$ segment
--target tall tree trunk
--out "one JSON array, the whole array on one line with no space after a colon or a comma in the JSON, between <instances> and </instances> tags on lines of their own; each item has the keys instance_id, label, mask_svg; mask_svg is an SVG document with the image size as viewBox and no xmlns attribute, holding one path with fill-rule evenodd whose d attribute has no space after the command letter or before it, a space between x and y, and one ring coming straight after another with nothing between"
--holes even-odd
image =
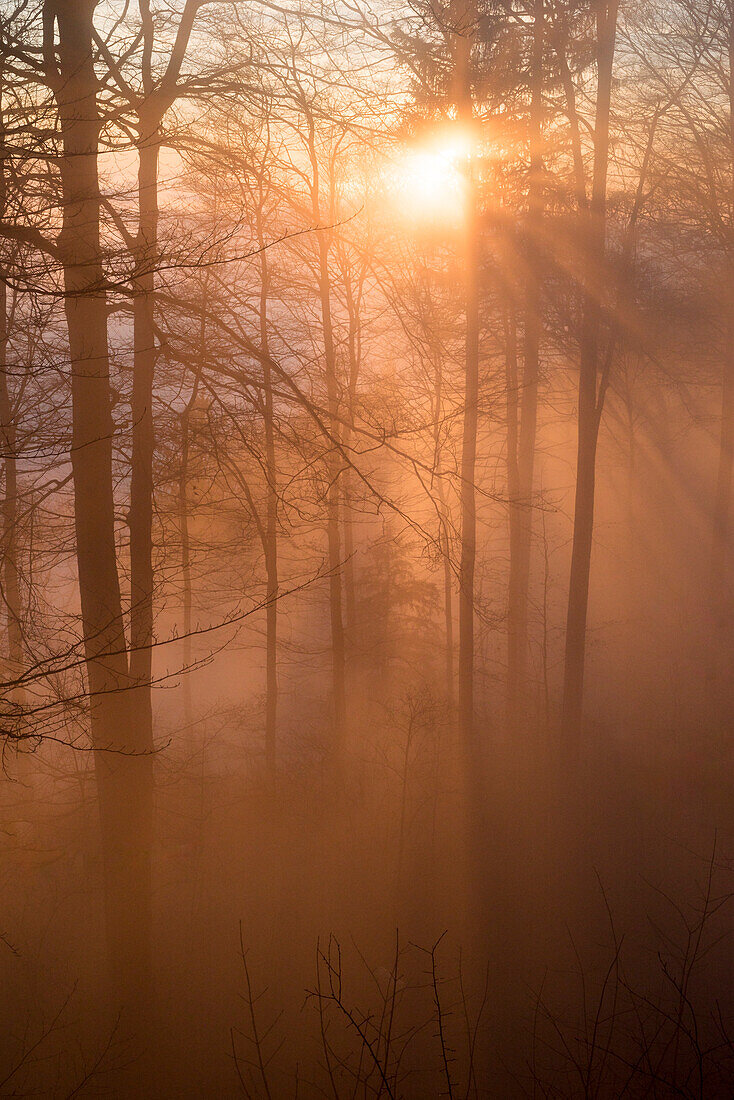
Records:
<instances>
[{"instance_id":1,"label":"tall tree trunk","mask_svg":"<svg viewBox=\"0 0 734 1100\"><path fill-rule=\"evenodd\" d=\"M587 619L594 518L596 458L600 413L597 390L606 243L606 199L609 150L611 96L619 0L597 0L597 96L594 141L593 195L588 210L584 212L585 232L585 256L578 398L578 446L573 541L567 616L562 723L566 744L573 749L579 745L582 723Z\"/></svg>"},{"instance_id":2,"label":"tall tree trunk","mask_svg":"<svg viewBox=\"0 0 734 1100\"><path fill-rule=\"evenodd\" d=\"M276 772L278 681L277 652L279 575L278 552L278 479L276 459L273 386L269 344L268 301L270 278L262 222L259 218L258 224L261 270L261 278L259 312L260 341L263 357L264 420L267 493L264 553L266 570L266 699L265 748L267 770L272 779Z\"/></svg>"},{"instance_id":3,"label":"tall tree trunk","mask_svg":"<svg viewBox=\"0 0 734 1100\"><path fill-rule=\"evenodd\" d=\"M136 274L134 288L134 361L132 407L132 459L129 518L130 542L130 676L136 687L133 698L140 735L151 751L153 746L151 687L152 665L154 569L152 556L154 424L153 417L153 390L156 347L154 320L154 293L158 224L158 167L160 136L157 121L146 122L143 115L138 145L139 159L138 188L139 222L136 252Z\"/></svg>"},{"instance_id":4,"label":"tall tree trunk","mask_svg":"<svg viewBox=\"0 0 734 1100\"><path fill-rule=\"evenodd\" d=\"M348 264L345 263L344 281L348 318L348 337L349 367L347 422L344 429L343 445L346 450L350 447L355 427L355 402L361 364L361 319L360 315L361 285L355 301ZM356 627L356 592L354 558L353 492L352 471L348 468L342 473L342 486L344 545L345 564L344 568L346 627L350 645L354 645L354 635Z\"/></svg>"},{"instance_id":5,"label":"tall tree trunk","mask_svg":"<svg viewBox=\"0 0 734 1100\"><path fill-rule=\"evenodd\" d=\"M526 273L524 323L524 349L520 423L517 453L517 472L516 495L511 494L510 505L511 547L508 612L508 709L510 722L513 727L527 717L528 677L528 606L532 536L532 506L536 441L540 341L541 335L541 282L537 259L543 210L543 161L542 156L544 32L544 0L535 0L532 56L530 80L531 90L530 119L530 169L525 250Z\"/></svg>"},{"instance_id":6,"label":"tall tree trunk","mask_svg":"<svg viewBox=\"0 0 734 1100\"><path fill-rule=\"evenodd\" d=\"M192 628L192 589L188 491L190 442L190 414L198 389L198 377L192 395L181 416L181 460L179 470L178 503L179 532L181 543L181 574L183 622L182 626L183 646L183 682L182 686L185 724L190 727L193 717L191 688L189 672L192 662L191 632Z\"/></svg>"},{"instance_id":7,"label":"tall tree trunk","mask_svg":"<svg viewBox=\"0 0 734 1100\"><path fill-rule=\"evenodd\" d=\"M458 677L459 718L467 778L474 789L477 785L481 771L477 763L480 755L475 725L474 674L474 631L476 536L476 469L479 386L479 331L477 274L478 250L476 227L474 186L472 181L469 186L472 193L469 199L468 224L474 227L467 232L467 247L465 251L466 275L466 332L464 412L461 465L461 546L459 588L459 644ZM472 812L477 808L472 795Z\"/></svg>"},{"instance_id":8,"label":"tall tree trunk","mask_svg":"<svg viewBox=\"0 0 734 1100\"><path fill-rule=\"evenodd\" d=\"M720 439L713 525L713 548L712 593L715 604L721 608L721 602L727 588L727 572L728 542L731 523L731 499L734 459L734 307L728 325L725 364L722 374ZM734 282L734 271L731 276Z\"/></svg>"},{"instance_id":9,"label":"tall tree trunk","mask_svg":"<svg viewBox=\"0 0 734 1100\"><path fill-rule=\"evenodd\" d=\"M183 626L183 697L185 722L190 725L193 718L189 671L192 666L192 611L193 599L189 513L189 493L191 442L191 417L196 405L206 354L206 332L208 301L208 271L203 279L199 342L199 364L194 376L191 395L181 415L181 461L179 471L178 498L179 528L181 543L181 570Z\"/></svg>"},{"instance_id":10,"label":"tall tree trunk","mask_svg":"<svg viewBox=\"0 0 734 1100\"><path fill-rule=\"evenodd\" d=\"M135 103L137 116L138 186L138 232L134 250L136 269L134 283L134 365L132 407L133 429L129 524L130 528L131 605L130 610L130 675L136 686L134 703L141 736L153 750L151 685L152 667L154 571L153 560L153 486L154 430L153 400L155 364L157 358L154 316L154 300L158 247L159 208L158 179L162 121L169 106L176 100L178 93L177 81L186 52L199 4L198 0L187 0L179 17L177 30L163 77L158 83L155 78L155 29L150 0L139 0L142 29L142 55L141 66L143 98Z\"/></svg>"},{"instance_id":11,"label":"tall tree trunk","mask_svg":"<svg viewBox=\"0 0 734 1100\"><path fill-rule=\"evenodd\" d=\"M324 348L324 362L330 437L326 459L327 487L327 527L332 665L332 689L334 728L333 760L338 771L344 763L346 728L346 674L345 641L342 601L342 569L340 519L341 432L339 391L331 305L330 238L328 229L320 228L317 234L318 286ZM311 188L312 210L315 225L321 227L320 176L318 156L316 149L313 119L309 117L309 150L312 172Z\"/></svg>"},{"instance_id":12,"label":"tall tree trunk","mask_svg":"<svg viewBox=\"0 0 734 1100\"><path fill-rule=\"evenodd\" d=\"M732 574L730 562L731 504L734 458L734 303L731 308L726 337L726 353L722 378L720 443L713 519L710 597L714 625L709 662L709 676L713 681L709 688L714 711L711 719L717 723L726 719L728 710L734 697L731 685L731 649L734 638L731 625L732 605ZM734 269L731 276L734 283Z\"/></svg>"},{"instance_id":13,"label":"tall tree trunk","mask_svg":"<svg viewBox=\"0 0 734 1100\"><path fill-rule=\"evenodd\" d=\"M468 775L476 776L476 757L474 709L474 623L476 544L476 469L479 387L479 318L478 285L479 245L477 209L477 184L472 163L468 163L466 174L466 200L463 259L464 267L465 331L465 373L460 496L461 528L461 543L459 589L459 664L458 673L459 719ZM455 71L457 114L464 126L471 127L473 119L469 66L472 26L471 12L467 3L463 25L455 36Z\"/></svg>"},{"instance_id":14,"label":"tall tree trunk","mask_svg":"<svg viewBox=\"0 0 734 1100\"><path fill-rule=\"evenodd\" d=\"M508 596L507 651L508 656L507 709L509 723L514 727L518 700L519 676L519 643L518 628L520 587L518 583L518 572L520 533L520 518L522 510L519 469L519 428L520 394L518 363L517 311L514 300L510 299L505 309L504 323L505 331L505 371L506 377L507 453L506 457L509 512L509 550L510 554Z\"/></svg>"},{"instance_id":15,"label":"tall tree trunk","mask_svg":"<svg viewBox=\"0 0 734 1100\"><path fill-rule=\"evenodd\" d=\"M9 661L11 678L16 677L20 674L22 662L22 626L18 560L18 495L16 415L13 408L8 379L8 318L7 283L0 277L0 430L2 434L3 459L5 475L4 497L2 503L3 526L1 548L2 556L3 598L7 620L7 656Z\"/></svg>"},{"instance_id":16,"label":"tall tree trunk","mask_svg":"<svg viewBox=\"0 0 734 1100\"><path fill-rule=\"evenodd\" d=\"M450 516L443 476L441 457L442 444L441 435L443 408L443 366L440 348L436 347L434 351L434 454L433 465L435 472L439 505L439 519L438 542L442 560L444 597L444 650L446 693L446 701L452 713L454 706L454 629L453 586L454 582L451 555Z\"/></svg>"},{"instance_id":17,"label":"tall tree trunk","mask_svg":"<svg viewBox=\"0 0 734 1100\"><path fill-rule=\"evenodd\" d=\"M458 615L458 714L465 821L465 841L468 877L466 918L471 937L477 937L477 951L486 951L489 887L486 869L488 830L485 761L486 739L478 736L475 714L475 578L477 539L476 479L479 389L479 257L478 183L473 158L468 157L465 169L465 202L463 243L465 336L462 444L460 468L460 537ZM455 11L454 60L455 101L459 123L471 134L473 127L473 108L470 61L476 22L475 0L458 0Z\"/></svg>"},{"instance_id":18,"label":"tall tree trunk","mask_svg":"<svg viewBox=\"0 0 734 1100\"><path fill-rule=\"evenodd\" d=\"M455 704L454 641L454 620L453 595L454 579L451 558L451 545L448 524L444 521L440 534L441 549L443 569L444 611L444 653L446 696L447 705L453 714ZM444 515L446 515L445 503L441 502ZM444 495L440 490L439 495Z\"/></svg>"},{"instance_id":19,"label":"tall tree trunk","mask_svg":"<svg viewBox=\"0 0 734 1100\"><path fill-rule=\"evenodd\" d=\"M725 692L731 697L731 666L724 656L731 651L732 573L728 563L731 525L731 500L734 469L734 259L731 259L729 277L731 285L726 340L726 350L722 373L720 444L713 519L711 585L711 603L717 628L714 633L711 664L714 677L713 697L719 710L726 705ZM730 12L728 51L729 73L729 144L732 199L734 203L734 7ZM719 713L714 720L720 720L725 716Z\"/></svg>"},{"instance_id":20,"label":"tall tree trunk","mask_svg":"<svg viewBox=\"0 0 734 1100\"><path fill-rule=\"evenodd\" d=\"M12 678L21 673L23 646L18 557L18 479L16 411L13 407L9 381L8 351L10 331L7 281L0 277L0 431L2 440L5 481L2 509L3 526L1 547L2 553L3 597L7 619L7 654ZM6 216L6 142L5 121L0 102L0 216ZM15 692L17 702L22 701L22 691Z\"/></svg>"},{"instance_id":21,"label":"tall tree trunk","mask_svg":"<svg viewBox=\"0 0 734 1100\"><path fill-rule=\"evenodd\" d=\"M96 97L98 84L93 62L92 37L96 0L46 0L44 7L44 51L59 110L63 148L60 169L63 200L63 228L58 242L64 267L65 305L71 358L73 441L71 457L75 496L76 547L89 696L89 708L96 769L103 847L108 948L115 999L140 1014L149 1000L151 895L150 870L152 818L152 764L148 741L133 718L120 586L117 568L112 467L112 425L106 299L100 239L100 195L97 160L101 125ZM59 37L59 67L57 71L53 44L55 21Z\"/></svg>"},{"instance_id":22,"label":"tall tree trunk","mask_svg":"<svg viewBox=\"0 0 734 1100\"><path fill-rule=\"evenodd\" d=\"M341 465L338 448L340 441L339 407L335 352L331 312L331 292L328 265L328 247L323 234L319 233L320 294L324 341L326 378L331 441L327 462L327 521L332 653L332 677L335 733L335 756L338 764L342 762L346 729L345 652L345 642L342 609L342 575L339 498L340 494L339 477Z\"/></svg>"},{"instance_id":23,"label":"tall tree trunk","mask_svg":"<svg viewBox=\"0 0 734 1100\"><path fill-rule=\"evenodd\" d=\"M184 713L186 723L190 724L193 718L190 681L188 672L192 667L192 617L193 593L191 563L191 547L189 517L189 498L188 489L190 477L191 437L191 418L194 411L207 358L207 328L209 301L209 270L203 274L201 297L201 307L199 331L199 351L198 364L195 369L191 395L181 415L181 461L179 469L178 501L179 530L181 542L181 564L183 631L183 664L184 668L183 691Z\"/></svg>"}]
</instances>

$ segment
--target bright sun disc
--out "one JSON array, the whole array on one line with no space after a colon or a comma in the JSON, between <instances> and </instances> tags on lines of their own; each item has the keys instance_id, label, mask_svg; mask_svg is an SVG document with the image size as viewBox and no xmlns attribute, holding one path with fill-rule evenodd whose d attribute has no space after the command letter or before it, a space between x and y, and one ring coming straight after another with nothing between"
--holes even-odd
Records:
<instances>
[{"instance_id":1,"label":"bright sun disc","mask_svg":"<svg viewBox=\"0 0 734 1100\"><path fill-rule=\"evenodd\" d=\"M409 151L396 166L393 175L393 192L403 215L416 220L453 220L462 214L465 195L465 178L462 166L466 156L465 143L456 140L434 147Z\"/></svg>"}]
</instances>

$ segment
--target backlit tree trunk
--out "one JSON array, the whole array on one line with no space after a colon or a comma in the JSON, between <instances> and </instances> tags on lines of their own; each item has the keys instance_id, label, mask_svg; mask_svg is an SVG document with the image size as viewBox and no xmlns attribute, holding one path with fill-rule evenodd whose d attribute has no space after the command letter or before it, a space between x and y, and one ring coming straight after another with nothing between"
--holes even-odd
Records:
<instances>
[{"instance_id":1,"label":"backlit tree trunk","mask_svg":"<svg viewBox=\"0 0 734 1100\"><path fill-rule=\"evenodd\" d=\"M0 277L0 429L2 442L4 474L4 494L2 502L2 571L3 599L7 620L7 656L10 664L9 675L14 678L20 674L23 651L22 646L22 615L19 580L18 549L18 479L16 410L14 406L9 384L10 366L7 359L10 334L10 324L7 281ZM0 214L4 218L7 212L6 157L6 142L5 121L0 105ZM20 701L20 692L15 695Z\"/></svg>"},{"instance_id":2,"label":"backlit tree trunk","mask_svg":"<svg viewBox=\"0 0 734 1100\"><path fill-rule=\"evenodd\" d=\"M10 393L8 378L9 369L8 358L9 320L8 315L7 284L4 279L0 279L0 430L2 434L3 461L5 478L2 512L3 525L1 546L2 554L3 598L7 620L7 654L10 664L10 677L20 674L22 658L22 627L18 559L18 492L16 415Z\"/></svg>"},{"instance_id":3,"label":"backlit tree trunk","mask_svg":"<svg viewBox=\"0 0 734 1100\"><path fill-rule=\"evenodd\" d=\"M153 624L153 590L154 582L152 552L154 423L153 418L153 390L156 349L154 318L154 292L158 223L158 167L160 136L158 122L145 120L144 114L141 119L138 184L139 222L136 255L136 275L134 289L134 363L132 409L132 462L129 517L130 537L131 604L130 609L130 676L137 686L133 696L140 736L152 751L153 742L151 688Z\"/></svg>"},{"instance_id":4,"label":"backlit tree trunk","mask_svg":"<svg viewBox=\"0 0 734 1100\"><path fill-rule=\"evenodd\" d=\"M583 245L585 252L578 402L578 446L573 541L567 616L562 723L566 742L571 747L577 746L581 736L588 605L594 519L596 460L600 413L597 394L606 244L606 200L609 151L611 98L619 0L599 0L597 7L597 94L594 141L594 163L592 196L588 211L584 213L585 231Z\"/></svg>"},{"instance_id":5,"label":"backlit tree trunk","mask_svg":"<svg viewBox=\"0 0 734 1100\"><path fill-rule=\"evenodd\" d=\"M364 267L360 273L356 288L356 298L352 281L352 270L346 258L344 264L344 282L348 319L348 338L349 366L347 422L344 429L344 448L348 449L351 445L355 422L355 404L361 364L361 306L364 277ZM348 469L342 474L343 526L344 531L345 581L345 602L347 634L352 647L354 643L357 615L354 558L353 491L352 470Z\"/></svg>"},{"instance_id":6,"label":"backlit tree trunk","mask_svg":"<svg viewBox=\"0 0 734 1100\"><path fill-rule=\"evenodd\" d=\"M184 672L182 686L185 723L190 726L193 717L191 687L188 671L191 667L192 659L191 633L192 629L192 587L188 489L190 444L190 415L198 390L198 379L192 395L181 416L181 457L178 482L178 508L179 532L181 543L181 579L183 624L182 629L183 637L182 642L183 666Z\"/></svg>"},{"instance_id":7,"label":"backlit tree trunk","mask_svg":"<svg viewBox=\"0 0 734 1100\"><path fill-rule=\"evenodd\" d=\"M309 115L306 123L309 128L308 146L312 173L310 184L312 214L317 231L318 286L324 354L324 372L327 395L328 420L330 437L326 459L327 487L327 526L332 666L332 690L334 729L333 758L338 768L343 762L346 731L346 673L345 638L342 603L342 563L340 521L341 467L340 448L341 442L340 407L331 301L332 292L330 268L330 235L328 229L322 227L321 214L320 166L315 144L314 119Z\"/></svg>"},{"instance_id":8,"label":"backlit tree trunk","mask_svg":"<svg viewBox=\"0 0 734 1100\"><path fill-rule=\"evenodd\" d=\"M64 268L65 306L71 358L73 435L72 464L75 495L76 547L88 683L91 732L95 755L104 863L108 947L115 999L141 1011L147 1005L150 980L150 865L152 814L152 762L145 730L134 720L116 552L112 465L113 424L111 410L106 299L100 237L100 193L97 162L101 124L96 97L98 84L93 62L92 35L96 0L46 0L44 11L45 60L59 109L63 151L60 166L63 201L63 227L59 243ZM53 44L55 22L58 26L58 71Z\"/></svg>"},{"instance_id":9,"label":"backlit tree trunk","mask_svg":"<svg viewBox=\"0 0 734 1100\"><path fill-rule=\"evenodd\" d=\"M134 290L134 363L132 409L132 462L129 517L131 590L130 625L130 675L135 684L134 703L141 736L153 750L151 683L152 667L154 574L153 557L153 462L155 445L153 403L155 366L157 357L154 295L159 246L158 241L159 219L158 173L164 115L178 96L177 83L198 9L203 5L197 0L187 0L179 20L164 77L157 83L154 74L155 29L150 0L139 0L143 45L141 62L143 98L136 102L138 166L138 230L134 250L135 267Z\"/></svg>"},{"instance_id":10,"label":"backlit tree trunk","mask_svg":"<svg viewBox=\"0 0 734 1100\"><path fill-rule=\"evenodd\" d=\"M479 389L479 312L478 289L479 243L477 208L477 184L474 165L469 161L466 170L466 194L463 259L464 266L465 344L465 372L460 494L461 540L459 575L459 644L458 679L459 720L468 776L476 773L476 759L477 755L474 707L474 625L476 542L476 469ZM461 5L462 18L457 22L458 31L454 36L454 65L455 97L459 121L470 130L473 120L470 74L470 57L472 37L472 17L471 4Z\"/></svg>"},{"instance_id":11,"label":"backlit tree trunk","mask_svg":"<svg viewBox=\"0 0 734 1100\"><path fill-rule=\"evenodd\" d=\"M718 467L714 505L711 582L711 602L717 628L714 632L712 662L715 673L714 697L716 707L728 710L728 703L734 696L730 688L731 666L727 656L731 650L732 573L728 560L730 552L731 500L734 465L734 257L730 261L729 279L732 287L726 327L726 343L721 386L721 418ZM728 12L729 24L728 59L729 81L729 146L732 202L734 202L734 5ZM726 717L720 713L717 718Z\"/></svg>"},{"instance_id":12,"label":"backlit tree trunk","mask_svg":"<svg viewBox=\"0 0 734 1100\"><path fill-rule=\"evenodd\" d=\"M275 774L277 742L278 671L277 663L279 574L278 553L278 483L276 457L273 386L269 339L268 302L270 279L262 217L258 211L257 229L260 252L260 288L259 319L263 372L263 403L267 489L264 553L266 573L266 703L265 740L266 767L271 776Z\"/></svg>"},{"instance_id":13,"label":"backlit tree trunk","mask_svg":"<svg viewBox=\"0 0 734 1100\"><path fill-rule=\"evenodd\" d=\"M345 644L342 608L342 571L339 505L340 488L339 484L340 462L337 446L340 439L339 406L336 371L336 361L331 314L331 295L328 265L328 247L323 233L319 233L319 288L322 314L327 392L331 440L327 464L328 487L327 492L327 520L332 656L332 679L335 733L336 743L334 747L337 759L343 756L346 719L345 670Z\"/></svg>"},{"instance_id":14,"label":"backlit tree trunk","mask_svg":"<svg viewBox=\"0 0 734 1100\"><path fill-rule=\"evenodd\" d=\"M527 716L528 688L528 606L532 536L532 511L537 419L539 356L541 332L541 291L538 255L541 222L543 213L542 100L544 50L544 0L535 0L531 69L530 144L530 168L526 238L524 253L526 267L523 374L519 400L520 416L517 449L517 479L514 493L510 492L511 549L508 612L508 711L511 724L515 726Z\"/></svg>"},{"instance_id":15,"label":"backlit tree trunk","mask_svg":"<svg viewBox=\"0 0 734 1100\"><path fill-rule=\"evenodd\" d=\"M443 393L443 365L440 348L437 341L433 350L434 368L434 466L437 490L439 515L438 543L441 556L443 572L444 649L446 691L446 698L449 708L453 711L455 701L454 678L454 623L453 594L454 580L451 556L450 513L447 499L441 455L442 445L441 436L444 398Z\"/></svg>"}]
</instances>

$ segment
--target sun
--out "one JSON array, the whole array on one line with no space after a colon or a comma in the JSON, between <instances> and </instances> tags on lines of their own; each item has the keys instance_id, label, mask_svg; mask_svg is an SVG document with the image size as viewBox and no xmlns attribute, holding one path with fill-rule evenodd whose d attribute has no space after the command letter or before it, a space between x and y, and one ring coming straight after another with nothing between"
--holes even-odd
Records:
<instances>
[{"instance_id":1,"label":"sun","mask_svg":"<svg viewBox=\"0 0 734 1100\"><path fill-rule=\"evenodd\" d=\"M466 184L465 166L468 153L467 143L461 134L454 134L449 139L445 136L421 147L408 149L396 163L392 172L391 189L393 200L401 216L412 221L454 221L461 218L465 204Z\"/></svg>"}]
</instances>

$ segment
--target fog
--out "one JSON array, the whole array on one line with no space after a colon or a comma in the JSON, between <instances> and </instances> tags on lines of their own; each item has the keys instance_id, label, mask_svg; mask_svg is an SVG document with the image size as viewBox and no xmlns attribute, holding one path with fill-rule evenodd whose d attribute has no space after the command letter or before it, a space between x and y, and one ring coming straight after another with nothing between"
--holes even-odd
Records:
<instances>
[{"instance_id":1,"label":"fog","mask_svg":"<svg viewBox=\"0 0 734 1100\"><path fill-rule=\"evenodd\" d=\"M734 687L732 480L734 469L734 13L728 0L415 0L409 4L2 0L0 29L0 1096L343 1098L726 1098L734 1095Z\"/></svg>"}]
</instances>

